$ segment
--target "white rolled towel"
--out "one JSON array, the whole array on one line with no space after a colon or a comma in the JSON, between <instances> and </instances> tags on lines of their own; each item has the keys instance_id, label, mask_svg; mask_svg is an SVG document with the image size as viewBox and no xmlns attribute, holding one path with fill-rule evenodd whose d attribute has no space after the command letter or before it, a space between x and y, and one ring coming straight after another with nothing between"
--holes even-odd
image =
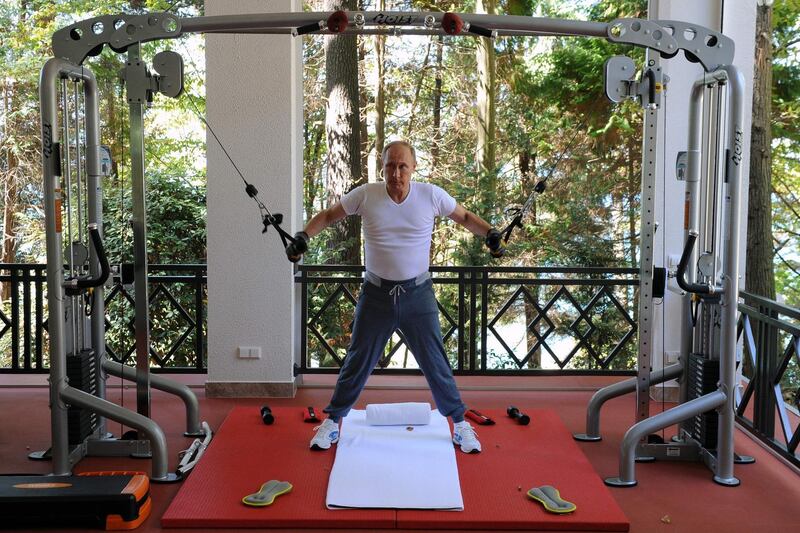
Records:
<instances>
[{"instance_id":1,"label":"white rolled towel","mask_svg":"<svg viewBox=\"0 0 800 533\"><path fill-rule=\"evenodd\" d=\"M413 402L406 402L402 403L376 404L368 404L366 408L366 420L368 425L425 425L429 424L430 420L431 407L429 403Z\"/></svg>"}]
</instances>

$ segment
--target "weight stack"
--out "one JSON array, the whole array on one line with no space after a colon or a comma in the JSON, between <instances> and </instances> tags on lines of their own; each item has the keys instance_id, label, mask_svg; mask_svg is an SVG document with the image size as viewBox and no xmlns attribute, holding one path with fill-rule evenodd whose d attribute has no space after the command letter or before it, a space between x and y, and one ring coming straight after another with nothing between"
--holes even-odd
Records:
<instances>
[{"instance_id":1,"label":"weight stack","mask_svg":"<svg viewBox=\"0 0 800 533\"><path fill-rule=\"evenodd\" d=\"M88 349L75 354L68 354L66 358L66 373L70 386L96 396L97 392L97 363L93 349ZM98 428L98 415L94 412L75 406L68 406L68 440L70 445L77 445L81 443Z\"/></svg>"},{"instance_id":2,"label":"weight stack","mask_svg":"<svg viewBox=\"0 0 800 533\"><path fill-rule=\"evenodd\" d=\"M689 400L700 397L717 390L719 379L719 361L708 359L699 354L692 354L689 359L689 367L687 389ZM717 447L718 414L716 409L697 415L686 422L686 428L694 438L706 449L713 450Z\"/></svg>"}]
</instances>

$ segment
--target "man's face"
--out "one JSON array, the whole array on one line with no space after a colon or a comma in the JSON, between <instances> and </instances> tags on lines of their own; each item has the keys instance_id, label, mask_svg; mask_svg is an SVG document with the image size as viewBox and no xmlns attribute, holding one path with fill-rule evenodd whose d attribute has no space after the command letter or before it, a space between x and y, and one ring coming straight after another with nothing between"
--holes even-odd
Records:
<instances>
[{"instance_id":1,"label":"man's face","mask_svg":"<svg viewBox=\"0 0 800 533\"><path fill-rule=\"evenodd\" d=\"M411 178L416 167L416 165L410 149L403 145L392 145L387 151L383 163L383 172L388 192L392 195L396 195L401 197L405 197L409 190Z\"/></svg>"}]
</instances>

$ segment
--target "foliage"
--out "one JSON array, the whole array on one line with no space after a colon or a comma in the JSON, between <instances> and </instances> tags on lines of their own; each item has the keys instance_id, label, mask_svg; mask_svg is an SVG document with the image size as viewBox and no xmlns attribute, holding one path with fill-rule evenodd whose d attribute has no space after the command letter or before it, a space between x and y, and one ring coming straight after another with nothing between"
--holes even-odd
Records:
<instances>
[{"instance_id":1,"label":"foliage","mask_svg":"<svg viewBox=\"0 0 800 533\"><path fill-rule=\"evenodd\" d=\"M6 239L4 243L12 255L7 257L8 262L43 262L45 258L42 202L38 78L41 67L51 55L50 39L55 30L77 21L105 14L122 13L132 14L169 8L181 16L202 15L203 2L199 0L148 0L144 1L100 0L91 3L84 0L19 0L0 2L0 68L4 73L0 93L0 182L5 191L0 199L5 215L0 223ZM194 62L202 58L202 37L190 36L176 41L160 41L142 44L141 56L148 64L160 50L177 49L187 63L184 96L176 100L157 95L145 114L147 138L146 166L148 251L150 263L205 263L205 140L201 120L194 114L204 112L203 82L204 66ZM90 58L85 63L96 76L100 97L101 143L110 148L114 160L113 175L103 180L105 245L111 263L131 262L133 241L129 221L132 217L130 164L127 159L129 125L127 119L128 109L119 77L126 58L106 48L98 57ZM151 311L162 327L172 324L180 332L175 305L160 296ZM125 320L110 313L109 343L114 344L132 336ZM179 304L190 309L194 304L194 292L175 289ZM161 353L168 344L159 339L161 329L154 327L152 332L154 349ZM77 223L76 189L73 185L70 216ZM65 233L65 241L77 238L79 230L75 227L71 235ZM68 94L72 94L72 84L68 82ZM179 366L187 361L171 361Z\"/></svg>"},{"instance_id":2,"label":"foliage","mask_svg":"<svg viewBox=\"0 0 800 533\"><path fill-rule=\"evenodd\" d=\"M385 139L404 137L417 144L418 179L440 185L466 207L501 228L510 221L506 207L523 205L536 182L549 176L546 193L538 197L534 209L510 241L508 255L498 263L486 254L481 241L445 220L436 225L431 256L433 265L452 265L552 266L569 265L613 267L638 265L638 220L641 148L641 108L631 103L614 106L605 100L602 73L605 60L613 54L627 53L641 64L643 52L601 40L566 37L505 37L494 40L497 67L495 169L482 174L475 160L476 40L467 38L407 37L400 39L387 38L384 77L386 93ZM326 147L317 145L324 114L324 62L320 37L306 37L305 53L306 154L315 154L306 161L306 217L330 204L319 194L325 190L324 160ZM550 0L506 0L496 2L498 13L603 20L644 14L646 1L594 2L588 8ZM365 53L361 65L367 125L371 182L380 179L375 158L381 147L375 145L376 89L375 36L359 36ZM389 1L386 8L470 12L475 8L472 1ZM457 316L457 296L454 285L437 287L440 303L450 316ZM312 240L308 263L324 262L330 256L329 243L321 238ZM330 319L328 340L339 347L347 337L344 319ZM596 345L609 345L602 327L595 334ZM635 304L633 293L621 298L630 313ZM490 308L496 310L503 304L499 293L493 296ZM501 366L507 364L499 350L490 358ZM440 99L441 123L436 123L434 104ZM375 9L378 2L364 1L363 9ZM628 367L632 353L624 353L622 366ZM597 318L604 324L611 324L617 318ZM446 157L436 157L436 138L441 152ZM598 317L606 311L597 306Z\"/></svg>"},{"instance_id":3,"label":"foliage","mask_svg":"<svg viewBox=\"0 0 800 533\"><path fill-rule=\"evenodd\" d=\"M411 37L386 40L386 138L407 137L418 144L419 178L439 185L452 193L459 202L501 228L509 221L508 207L523 205L536 182L547 177L547 191L538 197L522 229L515 232L501 266L542 265L637 266L641 110L631 102L611 106L602 95L602 64L611 54L626 53L640 64L644 54L599 39L502 37L493 41L497 60L496 165L490 172L479 172L475 159L476 48L474 39ZM42 219L37 80L42 63L50 54L49 40L54 30L77 20L108 13L163 9L173 3L167 0L56 0L10 0L0 3L0 68L4 72L0 102L0 204L11 216L1 221L3 232L14 237L14 261L37 262L44 258ZM203 128L193 113L204 113L200 40L148 42L142 49L146 60L166 47L178 50L187 59L187 96L174 100L159 96L147 114L148 147L147 158L149 260L164 263L205 261L205 177ZM800 64L797 56L799 0L786 0L774 4L773 193L776 278L779 292L791 306L800 307L800 212L797 207L800 184L800 160L796 149L800 131ZM113 262L131 259L129 164L125 159L128 130L126 105L117 79L124 57L105 49L100 56L88 60L100 87L103 144L110 146L115 158L115 174L104 182L106 244ZM304 207L308 216L329 204L326 191L324 48L320 36L305 37ZM644 16L645 0L597 0L572 3L555 0L496 0L498 13L607 21L622 16ZM478 240L445 220L435 227L432 264L484 265L491 261ZM360 66L370 180L378 180L374 126L376 113L374 36L358 36L363 58ZM385 8L471 12L476 6L474 0L387 0ZM324 263L348 243L332 246L316 238L305 262ZM447 313L456 312L457 296L452 285L436 288ZM330 323L330 337L339 347L346 345L348 325L339 319ZM183 15L201 14L201 0L182 0L172 7ZM628 310L634 308L635 295L629 290L619 297ZM375 9L378 0L361 0L361 9ZM434 118L433 102L441 101L441 122ZM516 304L517 312L530 319L531 310ZM493 351L492 359L505 366L501 351ZM502 304L501 296L493 296L493 309ZM597 319L605 326L617 319Z\"/></svg>"},{"instance_id":4,"label":"foliage","mask_svg":"<svg viewBox=\"0 0 800 533\"><path fill-rule=\"evenodd\" d=\"M154 170L147 175L147 200L148 264L205 264L205 230L206 208L203 188L187 186L185 182L173 175L164 175ZM113 191L109 191L105 203L106 228L104 242L110 260L115 263L132 262L132 236L129 224L124 223L133 210L130 190L120 188L118 197L112 197Z\"/></svg>"},{"instance_id":5,"label":"foliage","mask_svg":"<svg viewBox=\"0 0 800 533\"><path fill-rule=\"evenodd\" d=\"M800 308L800 207L800 155L798 148L800 140L800 50L800 0L787 0L773 4L773 73L772 120L773 150L772 154L773 198L773 235L775 250L775 276L777 293L791 306Z\"/></svg>"},{"instance_id":6,"label":"foliage","mask_svg":"<svg viewBox=\"0 0 800 533\"><path fill-rule=\"evenodd\" d=\"M20 184L20 195L12 222L6 230L16 233L16 261L44 261L43 216L41 205L38 105L38 77L41 66L50 55L50 37L55 30L75 21L103 14L162 10L174 3L163 0L151 0L133 3L119 0L105 0L89 3L77 0L52 2L22 0L0 4L0 26L18 28L0 37L0 67L6 75L6 100L0 122L5 131L0 148L0 171L4 180ZM173 100L157 96L154 108L148 114L148 135L160 141L148 143L147 170L153 174L182 180L196 199L204 199L205 166L195 162L204 158L204 142L198 119L191 116L192 102L186 98ZM117 77L124 63L123 56L106 49L99 57L86 60L98 80L101 101L102 143L110 147L115 160L116 175L104 184L107 199L119 197L115 185L131 187L126 175L127 124L124 117L128 112ZM186 48L185 44L164 41L144 44L142 54L145 59L168 47ZM187 69L186 88L189 93L197 93L205 72ZM202 1L193 0L172 7L183 16L195 15L201 13ZM159 233L156 213L150 215L151 222L157 222L149 235L153 241L168 242L171 235ZM206 256L202 242L190 255L197 260ZM9 164L11 153L19 165ZM151 180L150 186L160 187L159 181ZM205 225L202 218L191 223ZM140 6L132 10L131 4Z\"/></svg>"}]
</instances>

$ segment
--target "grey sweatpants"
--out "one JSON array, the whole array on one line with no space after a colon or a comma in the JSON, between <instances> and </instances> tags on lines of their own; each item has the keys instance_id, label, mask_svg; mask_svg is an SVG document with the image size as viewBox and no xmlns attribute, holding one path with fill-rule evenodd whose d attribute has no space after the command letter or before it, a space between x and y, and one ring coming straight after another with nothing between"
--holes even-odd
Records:
<instances>
[{"instance_id":1,"label":"grey sweatpants","mask_svg":"<svg viewBox=\"0 0 800 533\"><path fill-rule=\"evenodd\" d=\"M384 280L368 272L356 308L351 341L329 405L323 410L335 421L347 414L356 402L373 369L377 364L391 335L397 328L402 332L430 387L438 410L444 417L452 416L456 422L462 420L466 408L461 399L443 346L436 299L432 287L432 281L428 273L405 281Z\"/></svg>"}]
</instances>

